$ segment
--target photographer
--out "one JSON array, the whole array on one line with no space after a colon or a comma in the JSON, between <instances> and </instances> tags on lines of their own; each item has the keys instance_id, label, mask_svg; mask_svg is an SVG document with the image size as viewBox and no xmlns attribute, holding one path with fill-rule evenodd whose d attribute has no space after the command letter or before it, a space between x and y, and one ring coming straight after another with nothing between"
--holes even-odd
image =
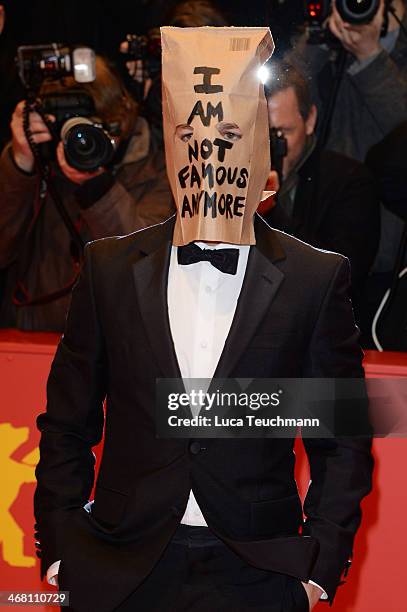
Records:
<instances>
[{"instance_id":1,"label":"photographer","mask_svg":"<svg viewBox=\"0 0 407 612\"><path fill-rule=\"evenodd\" d=\"M325 147L363 161L369 148L381 139L398 124L407 118L407 18L405 0L381 0L377 12L369 23L358 24L348 23L339 14L336 0L332 4L332 10L322 29L324 42L320 44L310 44L310 31L305 32L294 44L294 48L286 58L298 68L310 81L321 118L325 114L331 114L331 123ZM339 87L333 108L329 109L335 84ZM342 71L338 58L346 50ZM381 30L388 20L387 32Z\"/></svg>"},{"instance_id":2,"label":"photographer","mask_svg":"<svg viewBox=\"0 0 407 612\"><path fill-rule=\"evenodd\" d=\"M351 263L353 302L358 316L360 311L364 286L376 254L379 237L379 204L376 186L370 173L361 163L337 153L320 150L314 131L317 119L317 110L312 101L306 81L294 67L284 62L271 67L271 76L265 88L268 105L270 127L278 129L286 139L287 151L282 164L282 182L278 195L277 202L270 211L263 204L259 211L271 225L295 236L314 246L346 255Z\"/></svg>"},{"instance_id":3,"label":"photographer","mask_svg":"<svg viewBox=\"0 0 407 612\"><path fill-rule=\"evenodd\" d=\"M96 57L96 80L78 85L71 76L54 82L44 81L39 93L41 100L46 100L48 96L80 91L92 99L98 119L104 124L116 125L115 152L111 162L91 172L77 170L68 163L61 141L56 148L56 158L50 165L54 184L71 219L84 242L102 237L125 234L163 220L171 214L173 205L166 176L163 154L156 145L145 120L138 116L136 106L112 68L102 58ZM0 162L0 179L3 194L0 216L0 267L7 270L7 282L0 317L0 326L31 330L63 331L71 291L80 263L80 254L59 214L36 169L34 158L23 127L23 101L16 106L11 123L12 141L4 149ZM29 126L34 144L41 147L53 140L47 125L37 113L31 112L29 116ZM49 116L51 126L56 117Z\"/></svg>"}]
</instances>

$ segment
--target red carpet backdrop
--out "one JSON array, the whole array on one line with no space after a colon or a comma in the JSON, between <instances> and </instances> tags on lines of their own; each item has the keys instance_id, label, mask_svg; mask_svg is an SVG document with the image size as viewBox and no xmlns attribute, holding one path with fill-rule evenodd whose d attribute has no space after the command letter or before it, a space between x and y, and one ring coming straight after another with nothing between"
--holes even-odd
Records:
<instances>
[{"instance_id":1,"label":"red carpet backdrop","mask_svg":"<svg viewBox=\"0 0 407 612\"><path fill-rule=\"evenodd\" d=\"M39 563L35 553L32 500L35 487L34 469L37 461L39 436L35 424L35 417L45 409L45 385L58 338L55 334L28 334L0 331L0 392L1 396L0 435L0 590L30 591L45 590L54 592L53 588L39 581ZM357 536L354 562L345 585L339 588L333 609L344 612L401 612L405 595L405 569L407 565L407 537L404 526L407 490L404 484L404 467L407 461L407 443L405 439L391 438L374 441L375 468L374 491L363 503L364 516L363 525ZM407 356L400 354L379 355L372 353L366 357L366 374L384 376L407 376ZM308 484L307 464L301 442L297 441L297 481L303 497ZM32 606L20 606L19 610L33 611ZM56 610L56 607L37 607L36 610ZM316 610L323 609L323 604L318 604Z\"/></svg>"}]
</instances>

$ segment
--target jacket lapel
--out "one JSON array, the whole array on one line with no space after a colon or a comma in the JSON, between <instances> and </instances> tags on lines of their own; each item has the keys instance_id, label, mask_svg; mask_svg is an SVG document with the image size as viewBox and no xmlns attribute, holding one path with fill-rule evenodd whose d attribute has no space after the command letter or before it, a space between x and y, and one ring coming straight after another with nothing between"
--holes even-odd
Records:
<instances>
[{"instance_id":1,"label":"jacket lapel","mask_svg":"<svg viewBox=\"0 0 407 612\"><path fill-rule=\"evenodd\" d=\"M260 323L269 310L272 303L284 278L284 274L273 263L285 258L285 254L277 238L276 232L272 231L263 219L256 214L255 222L256 245L251 247L245 277L232 324L213 378L227 378L230 374L255 333Z\"/></svg>"},{"instance_id":2,"label":"jacket lapel","mask_svg":"<svg viewBox=\"0 0 407 612\"><path fill-rule=\"evenodd\" d=\"M133 265L133 273L138 302L144 326L155 358L162 373L163 378L182 378L176 355L170 328L167 301L167 288L172 235L174 226L175 218L171 216L171 219L162 224L152 236L147 233L147 241L141 243L140 250L143 257Z\"/></svg>"}]
</instances>

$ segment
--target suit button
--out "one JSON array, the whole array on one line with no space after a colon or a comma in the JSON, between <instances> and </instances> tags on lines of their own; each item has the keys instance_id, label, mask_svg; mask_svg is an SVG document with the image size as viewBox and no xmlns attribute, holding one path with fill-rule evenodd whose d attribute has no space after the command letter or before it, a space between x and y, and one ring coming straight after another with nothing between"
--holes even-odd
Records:
<instances>
[{"instance_id":1,"label":"suit button","mask_svg":"<svg viewBox=\"0 0 407 612\"><path fill-rule=\"evenodd\" d=\"M196 455L201 451L201 446L200 442L196 441L192 441L189 447L189 449L190 453Z\"/></svg>"}]
</instances>

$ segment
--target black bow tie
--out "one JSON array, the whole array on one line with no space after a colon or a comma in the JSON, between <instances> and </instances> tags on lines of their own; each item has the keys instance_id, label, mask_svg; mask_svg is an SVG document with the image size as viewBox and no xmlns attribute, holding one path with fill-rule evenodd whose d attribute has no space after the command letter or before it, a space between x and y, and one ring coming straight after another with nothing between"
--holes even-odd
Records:
<instances>
[{"instance_id":1,"label":"black bow tie","mask_svg":"<svg viewBox=\"0 0 407 612\"><path fill-rule=\"evenodd\" d=\"M239 254L239 249L235 248L215 249L202 249L194 243L191 243L185 246L178 247L177 253L178 259L178 263L182 265L187 265L203 261L208 261L216 268L225 273L235 275L237 270Z\"/></svg>"}]
</instances>

